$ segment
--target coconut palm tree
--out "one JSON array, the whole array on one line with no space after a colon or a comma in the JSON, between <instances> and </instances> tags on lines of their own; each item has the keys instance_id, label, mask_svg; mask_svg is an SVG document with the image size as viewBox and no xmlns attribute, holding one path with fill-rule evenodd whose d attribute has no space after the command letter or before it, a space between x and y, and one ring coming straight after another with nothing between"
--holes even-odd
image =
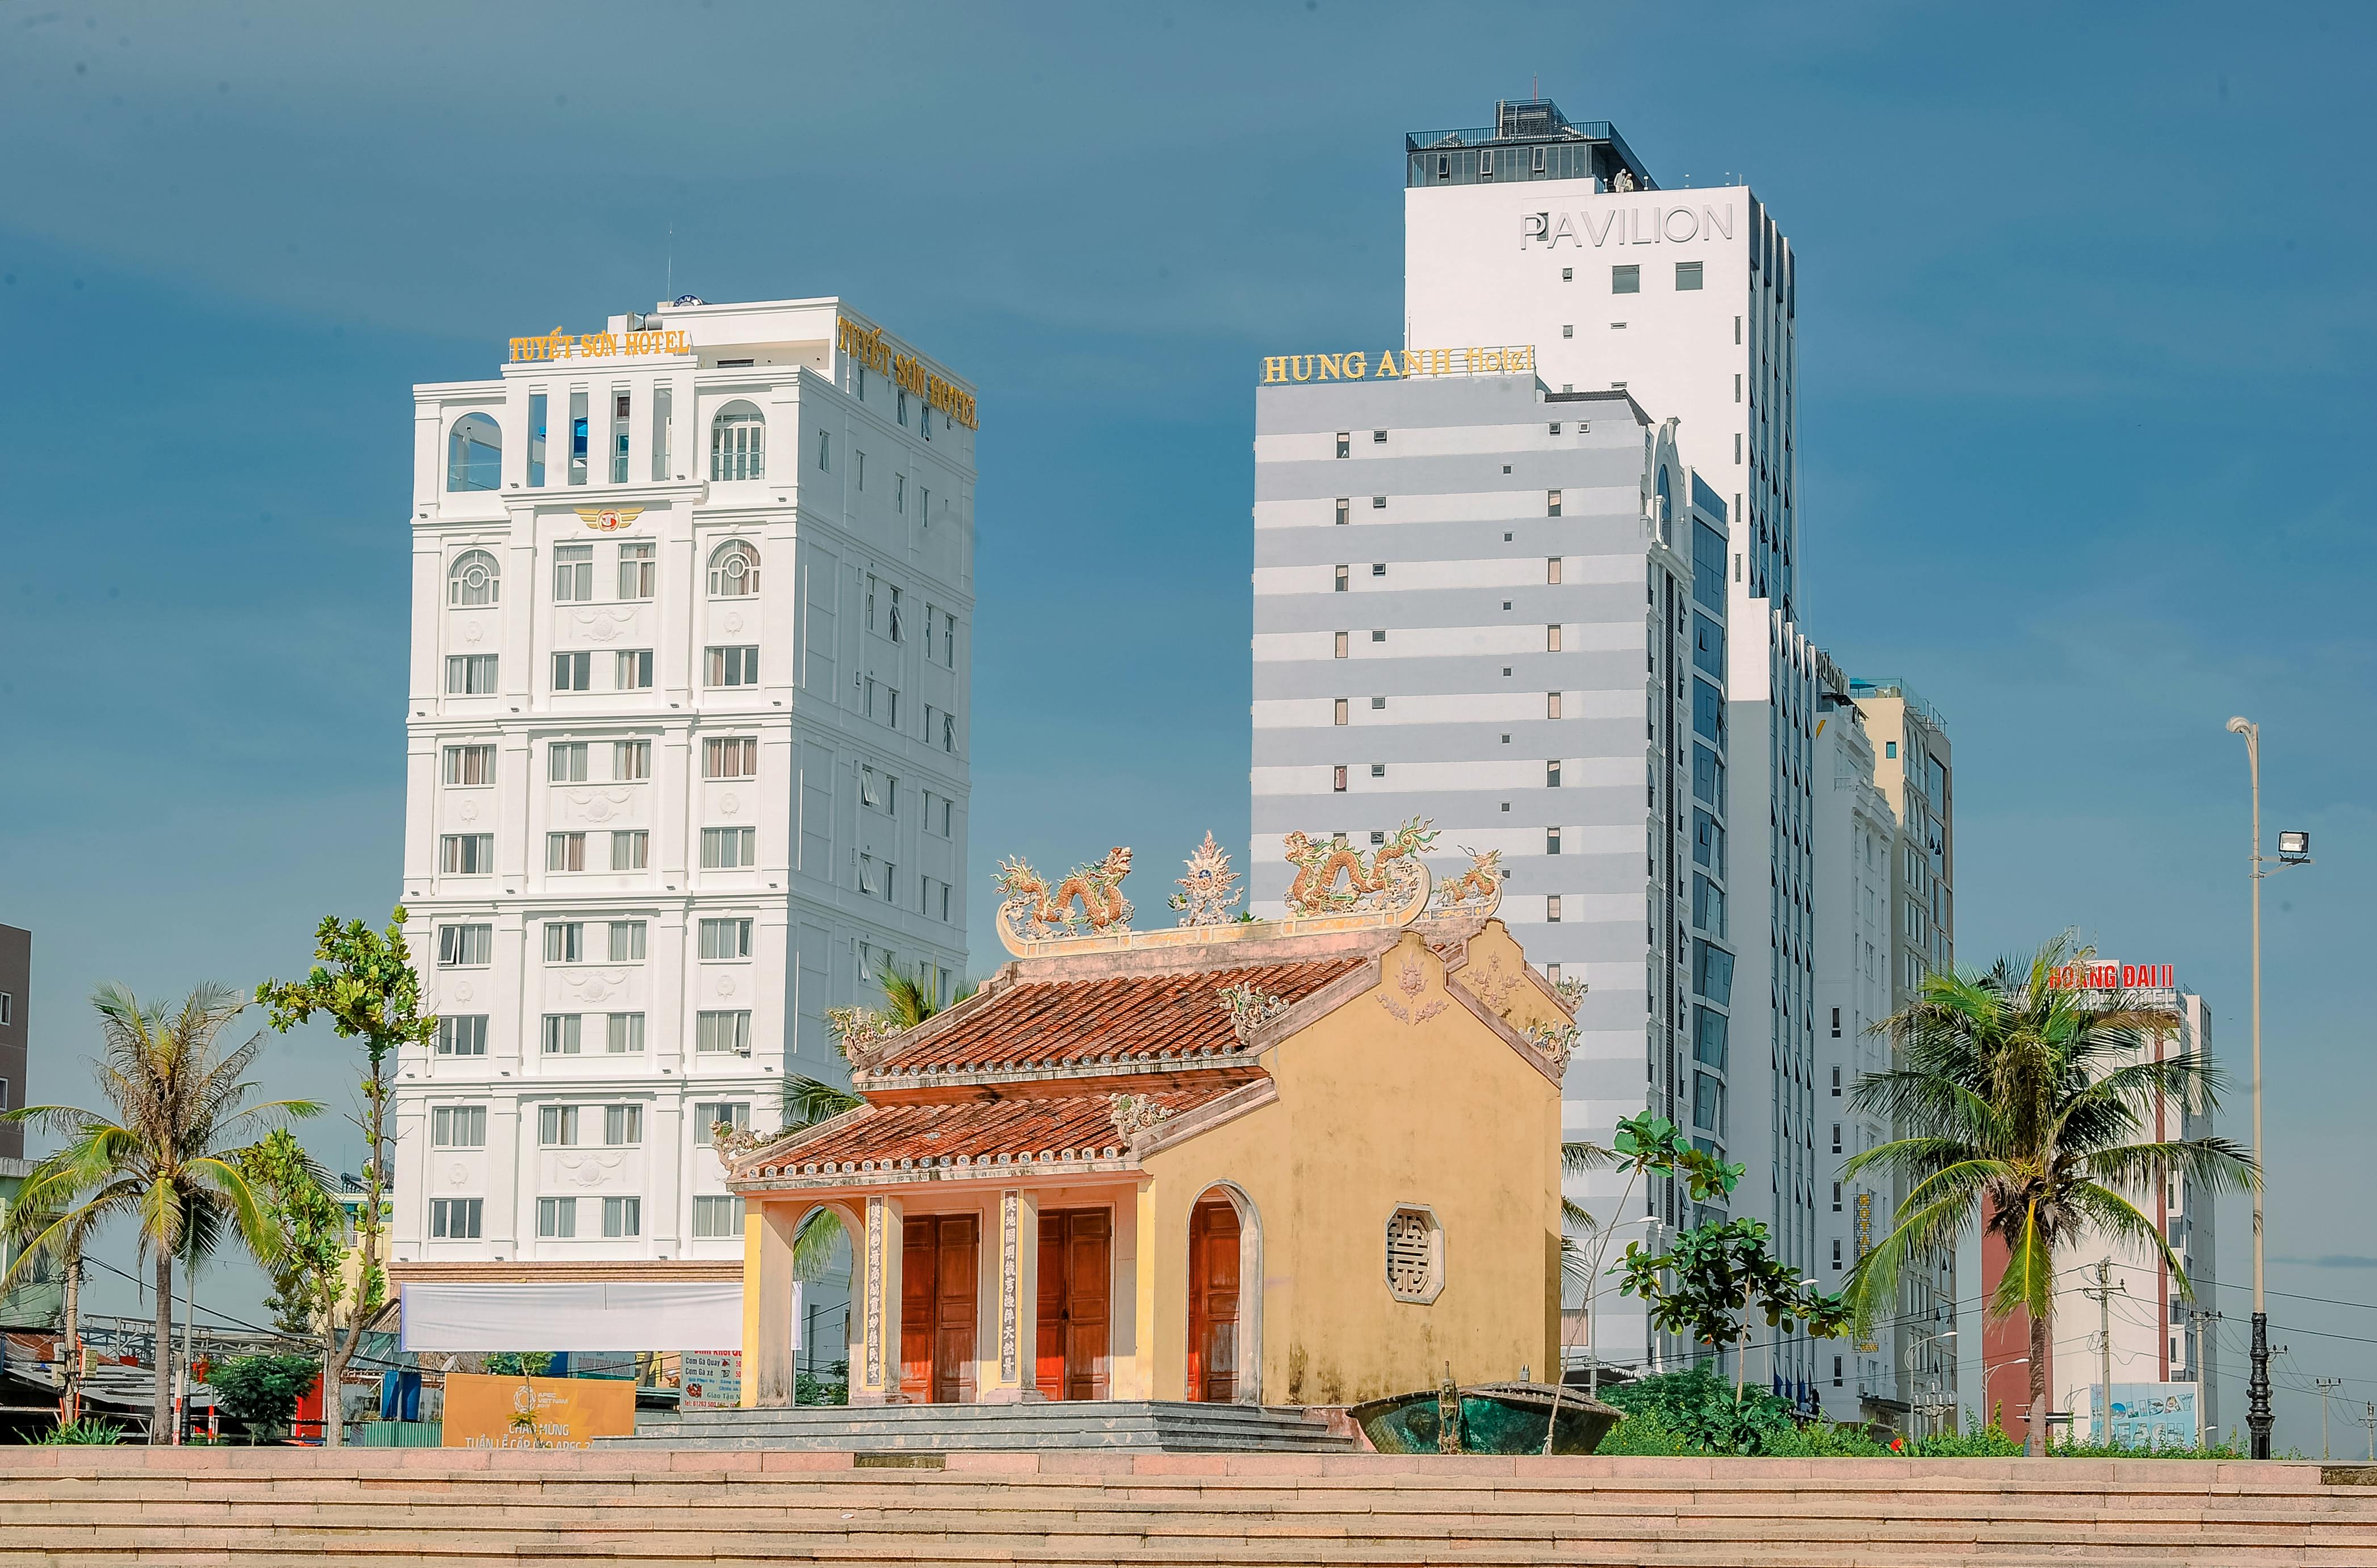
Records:
<instances>
[{"instance_id":1,"label":"coconut palm tree","mask_svg":"<svg viewBox=\"0 0 2377 1568\"><path fill-rule=\"evenodd\" d=\"M2177 1173L2213 1189L2249 1190L2260 1178L2250 1155L2228 1138L2149 1139L2157 1101L2205 1111L2215 1106L2221 1077L2201 1052L2153 1056L2153 1043L2178 1031L2180 1017L2128 992L2069 990L2052 983L2054 971L2093 958L2065 939L2051 942L2028 960L2001 959L1989 971L1929 975L1907 1007L1873 1027L1896 1046L1896 1065L1860 1080L1851 1103L1889 1117L1898 1136L1847 1161L1844 1174L1887 1168L1907 1184L1890 1232L1853 1269L1845 1291L1861 1325L1892 1312L1898 1270L1908 1259L1953 1245L1977 1224L2003 1240L2010 1255L2002 1277L1983 1309L1991 1320L2027 1311L2030 1338L2029 1453L2045 1454L2051 1314L2058 1253L2087 1230L2148 1250L2165 1262L2182 1299L2192 1299L2183 1266L2155 1222L2132 1201Z\"/></svg>"},{"instance_id":2,"label":"coconut palm tree","mask_svg":"<svg viewBox=\"0 0 2377 1568\"><path fill-rule=\"evenodd\" d=\"M243 1171L237 1151L283 1121L317 1113L319 1105L296 1099L248 1103L254 1088L245 1076L261 1050L262 1035L225 1052L219 1037L246 1003L228 987L209 984L195 988L178 1009L143 1005L122 986L103 985L91 999L101 1021L102 1051L94 1074L110 1108L102 1112L66 1106L30 1106L6 1115L64 1136L66 1145L38 1163L19 1191L23 1205L49 1219L29 1240L26 1256L77 1253L100 1223L123 1215L137 1221L140 1248L155 1270L157 1349L150 1442L167 1441L171 1431L170 1353L173 1262L206 1257L235 1233L262 1262L273 1258L279 1240L267 1206Z\"/></svg>"},{"instance_id":3,"label":"coconut palm tree","mask_svg":"<svg viewBox=\"0 0 2377 1568\"><path fill-rule=\"evenodd\" d=\"M780 1098L781 1131L803 1130L865 1103L851 1091L795 1073L785 1078ZM912 973L886 964L880 981L886 1005L882 1021L896 1032L916 1027L943 1010L921 971ZM794 1272L801 1278L816 1278L829 1265L842 1230L840 1220L830 1210L819 1209L806 1217L795 1237L793 1254ZM973 994L976 987L971 981L961 984L948 1004L952 1006Z\"/></svg>"}]
</instances>

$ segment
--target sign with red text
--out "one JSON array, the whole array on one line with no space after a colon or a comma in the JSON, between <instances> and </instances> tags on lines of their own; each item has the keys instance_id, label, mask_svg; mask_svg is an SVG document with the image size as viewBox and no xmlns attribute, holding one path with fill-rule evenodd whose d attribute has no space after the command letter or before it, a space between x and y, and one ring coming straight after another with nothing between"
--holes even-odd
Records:
<instances>
[{"instance_id":1,"label":"sign with red text","mask_svg":"<svg viewBox=\"0 0 2377 1568\"><path fill-rule=\"evenodd\" d=\"M2094 961L2084 964L2067 964L2049 971L2048 986L2052 990L2077 991L2102 991L2175 988L2175 968L2169 964L2132 964Z\"/></svg>"}]
</instances>

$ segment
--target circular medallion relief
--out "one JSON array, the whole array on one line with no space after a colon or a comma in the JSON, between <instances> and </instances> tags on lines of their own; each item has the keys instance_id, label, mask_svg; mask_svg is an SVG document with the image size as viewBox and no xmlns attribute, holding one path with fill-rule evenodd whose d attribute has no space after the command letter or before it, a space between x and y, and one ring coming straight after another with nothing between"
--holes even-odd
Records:
<instances>
[{"instance_id":1,"label":"circular medallion relief","mask_svg":"<svg viewBox=\"0 0 2377 1568\"><path fill-rule=\"evenodd\" d=\"M459 1186L466 1182L469 1175L468 1167L461 1162L457 1161L450 1165L448 1173L449 1183Z\"/></svg>"},{"instance_id":2,"label":"circular medallion relief","mask_svg":"<svg viewBox=\"0 0 2377 1568\"><path fill-rule=\"evenodd\" d=\"M480 620L472 619L464 621L461 627L461 635L466 641L475 643L481 640L484 634L484 625Z\"/></svg>"},{"instance_id":3,"label":"circular medallion relief","mask_svg":"<svg viewBox=\"0 0 2377 1568\"><path fill-rule=\"evenodd\" d=\"M719 808L722 813L730 816L737 814L739 810L739 797L735 794L730 792L722 796L719 802Z\"/></svg>"},{"instance_id":4,"label":"circular medallion relief","mask_svg":"<svg viewBox=\"0 0 2377 1568\"><path fill-rule=\"evenodd\" d=\"M738 633L744 627L743 617L736 612L730 612L723 618L723 624L726 631Z\"/></svg>"},{"instance_id":5,"label":"circular medallion relief","mask_svg":"<svg viewBox=\"0 0 2377 1568\"><path fill-rule=\"evenodd\" d=\"M735 990L735 983L732 975L722 975L716 982L716 993L722 997L732 997Z\"/></svg>"},{"instance_id":6,"label":"circular medallion relief","mask_svg":"<svg viewBox=\"0 0 2377 1568\"><path fill-rule=\"evenodd\" d=\"M465 1002L472 1000L472 989L468 982L459 982L454 987L453 994L456 1000Z\"/></svg>"},{"instance_id":7,"label":"circular medallion relief","mask_svg":"<svg viewBox=\"0 0 2377 1568\"><path fill-rule=\"evenodd\" d=\"M598 1001L607 995L607 988L600 980L589 980L584 984L582 991L583 998L589 1001Z\"/></svg>"},{"instance_id":8,"label":"circular medallion relief","mask_svg":"<svg viewBox=\"0 0 2377 1568\"><path fill-rule=\"evenodd\" d=\"M465 800L458 809L458 814L461 820L467 822L475 820L480 813L475 802Z\"/></svg>"}]
</instances>

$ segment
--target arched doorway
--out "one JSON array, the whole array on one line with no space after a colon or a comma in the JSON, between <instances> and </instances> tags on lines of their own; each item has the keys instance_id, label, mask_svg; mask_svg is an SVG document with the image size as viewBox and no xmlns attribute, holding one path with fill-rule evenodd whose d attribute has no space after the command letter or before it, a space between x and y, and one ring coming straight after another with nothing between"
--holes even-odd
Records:
<instances>
[{"instance_id":1,"label":"arched doorway","mask_svg":"<svg viewBox=\"0 0 2377 1568\"><path fill-rule=\"evenodd\" d=\"M1192 1209L1188 1227L1186 1398L1196 1402L1250 1403L1259 1401L1259 1343L1260 1283L1260 1225L1251 1203L1234 1186L1219 1183L1201 1195Z\"/></svg>"}]
</instances>

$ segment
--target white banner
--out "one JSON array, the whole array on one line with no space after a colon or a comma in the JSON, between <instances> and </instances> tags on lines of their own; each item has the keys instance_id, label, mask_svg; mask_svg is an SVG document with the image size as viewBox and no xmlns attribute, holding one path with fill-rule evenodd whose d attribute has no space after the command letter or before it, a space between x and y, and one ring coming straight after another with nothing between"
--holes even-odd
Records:
<instances>
[{"instance_id":1,"label":"white banner","mask_svg":"<svg viewBox=\"0 0 2377 1568\"><path fill-rule=\"evenodd\" d=\"M400 1347L405 1351L679 1351L740 1346L743 1333L743 1294L741 1283L583 1282L579 1283L407 1283L400 1287ZM796 1295L793 1321L800 1322Z\"/></svg>"}]
</instances>

